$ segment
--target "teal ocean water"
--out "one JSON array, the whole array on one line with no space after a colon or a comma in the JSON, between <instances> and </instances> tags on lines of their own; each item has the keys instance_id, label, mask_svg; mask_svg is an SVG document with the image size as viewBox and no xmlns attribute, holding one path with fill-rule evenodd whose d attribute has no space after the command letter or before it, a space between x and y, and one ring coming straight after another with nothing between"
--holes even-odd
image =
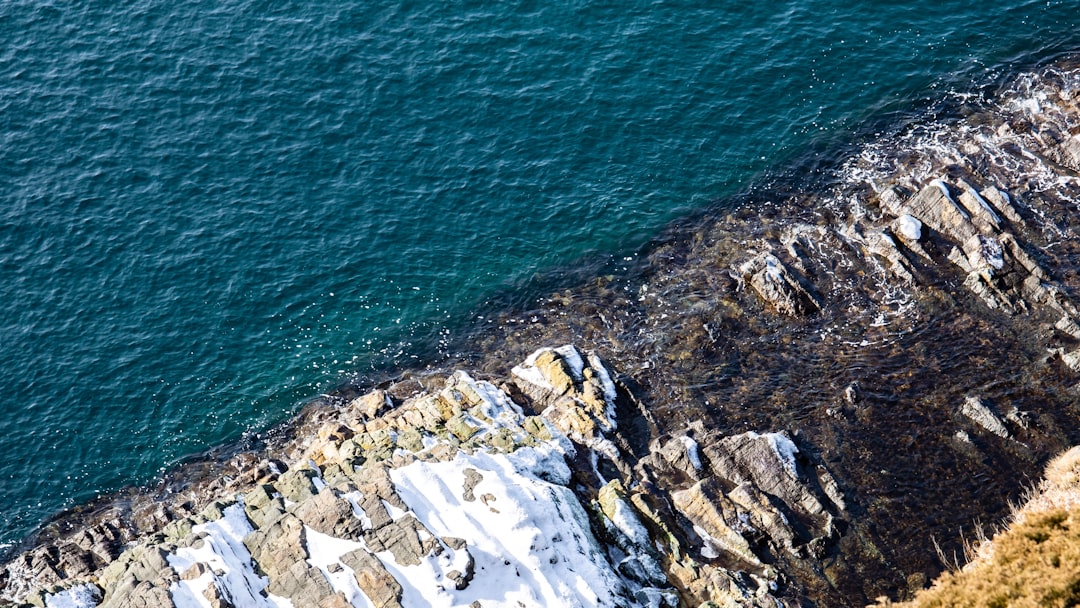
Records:
<instances>
[{"instance_id":1,"label":"teal ocean water","mask_svg":"<svg viewBox=\"0 0 1080 608\"><path fill-rule=\"evenodd\" d=\"M1080 7L1076 2L997 0L975 3L919 0L903 3L821 0L758 3L728 1L429 3L339 0L331 2L189 1L84 2L11 0L0 4L0 466L0 545L15 541L55 511L130 483L146 483L179 458L282 421L304 400L350 376L426 358L496 295L529 283L530 277L606 256L629 256L670 221L744 190L808 156L829 154L877 126L916 120L949 95L979 93L1009 74L1080 46Z\"/></svg>"}]
</instances>

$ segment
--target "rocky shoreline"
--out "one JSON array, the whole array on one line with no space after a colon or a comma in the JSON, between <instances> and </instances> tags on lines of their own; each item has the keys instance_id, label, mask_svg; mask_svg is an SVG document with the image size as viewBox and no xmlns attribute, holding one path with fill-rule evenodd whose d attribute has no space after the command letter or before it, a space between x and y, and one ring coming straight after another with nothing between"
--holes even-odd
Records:
<instances>
[{"instance_id":1,"label":"rocky shoreline","mask_svg":"<svg viewBox=\"0 0 1080 608\"><path fill-rule=\"evenodd\" d=\"M965 104L960 114L879 136L831 172L827 188L797 188L671 229L623 274L608 275L500 316L460 337L449 360L372 387L343 388L308 405L295 421L257 446L243 446L179 467L155 489L129 490L55 519L0 571L0 602L46 605L185 606L641 605L857 606L883 596L901 599L926 586L980 524L996 526L1050 457L1080 442L1080 212L1080 64L1067 58L1013 78L990 98Z\"/></svg>"}]
</instances>

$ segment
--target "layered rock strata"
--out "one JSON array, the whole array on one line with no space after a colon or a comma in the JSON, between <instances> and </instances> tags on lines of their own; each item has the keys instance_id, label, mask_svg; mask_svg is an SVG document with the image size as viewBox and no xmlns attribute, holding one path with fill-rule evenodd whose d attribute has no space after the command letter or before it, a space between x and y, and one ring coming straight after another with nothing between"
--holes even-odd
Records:
<instances>
[{"instance_id":1,"label":"layered rock strata","mask_svg":"<svg viewBox=\"0 0 1080 608\"><path fill-rule=\"evenodd\" d=\"M357 398L293 449L289 459L260 463L269 473L245 493L223 495L194 515L176 519L157 532L127 545L117 556L62 573L39 567L50 555L31 552L8 566L9 575L33 580L37 587L21 599L38 606L342 606L499 606L540 605L677 607L681 602L773 606L787 604L776 592L785 575L780 564L814 555L834 534L834 519L844 508L835 483L824 467L809 465L786 433L681 436L657 445L655 458L630 464L617 428L620 388L597 356L566 346L534 352L499 386L459 371L441 380L442 388L422 391L398 402L382 389ZM656 487L656 471L669 468L687 475L686 488L670 492Z\"/></svg>"}]
</instances>

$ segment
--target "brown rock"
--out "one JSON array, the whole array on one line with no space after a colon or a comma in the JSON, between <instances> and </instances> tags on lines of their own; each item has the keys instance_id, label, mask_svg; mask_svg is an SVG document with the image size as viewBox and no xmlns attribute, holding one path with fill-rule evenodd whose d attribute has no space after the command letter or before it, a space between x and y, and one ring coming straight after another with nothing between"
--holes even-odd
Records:
<instances>
[{"instance_id":1,"label":"brown rock","mask_svg":"<svg viewBox=\"0 0 1080 608\"><path fill-rule=\"evenodd\" d=\"M209 571L208 567L203 562L197 562L182 573L180 575L181 580L195 580Z\"/></svg>"},{"instance_id":2,"label":"brown rock","mask_svg":"<svg viewBox=\"0 0 1080 608\"><path fill-rule=\"evenodd\" d=\"M400 584L374 555L362 549L358 549L341 556L341 562L353 570L358 586L377 608L401 608L402 588Z\"/></svg>"},{"instance_id":3,"label":"brown rock","mask_svg":"<svg viewBox=\"0 0 1080 608\"><path fill-rule=\"evenodd\" d=\"M390 409L391 405L389 398L385 391L381 390L376 390L352 400L347 407L358 414L364 419L369 419L373 418L386 409Z\"/></svg>"}]
</instances>

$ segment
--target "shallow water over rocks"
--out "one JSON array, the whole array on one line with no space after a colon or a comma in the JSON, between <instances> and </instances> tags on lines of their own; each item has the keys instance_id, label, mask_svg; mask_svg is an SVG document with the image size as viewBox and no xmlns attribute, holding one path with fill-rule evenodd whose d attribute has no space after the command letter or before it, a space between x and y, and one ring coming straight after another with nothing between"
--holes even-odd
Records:
<instances>
[{"instance_id":1,"label":"shallow water over rocks","mask_svg":"<svg viewBox=\"0 0 1080 608\"><path fill-rule=\"evenodd\" d=\"M774 201L754 199L742 209L679 227L645 254L634 278L602 277L593 285L552 295L535 309L503 316L498 329L482 333L467 364L497 372L500 360L513 359L534 344L571 340L599 350L650 412L648 434L642 424L638 453L646 453L645 437L682 432L692 424L723 433L787 430L836 476L848 499L851 523L873 546L853 546L857 534L843 535L817 565L828 584L805 591L825 605L852 604L923 583L943 568L933 547L936 541L946 556L958 555L980 526L992 529L1031 482L1046 459L1080 440L1076 362L1076 308L1080 147L1076 65L1067 62L1013 80L987 104L964 119L913 127L867 144L837 170L832 185ZM1008 430L1004 438L962 412L968 398L977 398ZM754 277L778 278L787 277L773 293L756 287ZM926 199L954 214L951 225L932 204L913 207Z\"/></svg>"}]
</instances>

